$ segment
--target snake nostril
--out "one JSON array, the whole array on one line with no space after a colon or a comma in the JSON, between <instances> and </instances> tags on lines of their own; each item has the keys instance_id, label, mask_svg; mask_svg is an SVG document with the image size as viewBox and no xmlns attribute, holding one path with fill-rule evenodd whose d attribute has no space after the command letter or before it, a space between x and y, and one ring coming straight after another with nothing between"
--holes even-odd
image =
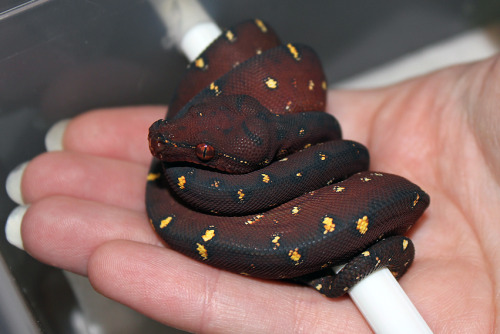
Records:
<instances>
[{"instance_id":1,"label":"snake nostril","mask_svg":"<svg viewBox=\"0 0 500 334\"><path fill-rule=\"evenodd\" d=\"M149 137L149 148L152 154L158 157L159 154L161 153L165 146L165 142L163 136L159 134L160 135L154 135Z\"/></svg>"}]
</instances>

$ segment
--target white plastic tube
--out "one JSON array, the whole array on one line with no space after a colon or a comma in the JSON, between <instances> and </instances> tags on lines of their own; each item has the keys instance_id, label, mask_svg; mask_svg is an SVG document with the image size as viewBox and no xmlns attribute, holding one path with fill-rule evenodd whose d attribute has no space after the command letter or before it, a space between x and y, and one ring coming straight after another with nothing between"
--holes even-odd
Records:
<instances>
[{"instance_id":1,"label":"white plastic tube","mask_svg":"<svg viewBox=\"0 0 500 334\"><path fill-rule=\"evenodd\" d=\"M176 45L191 63L197 56L221 34L221 30L213 21L200 4L195 0L150 0L158 15L164 23L168 35L167 44Z\"/></svg>"},{"instance_id":2,"label":"white plastic tube","mask_svg":"<svg viewBox=\"0 0 500 334\"><path fill-rule=\"evenodd\" d=\"M386 267L376 271L354 286L348 293L375 333L392 334L397 334L401 333L410 334L433 333L392 274Z\"/></svg>"},{"instance_id":3,"label":"white plastic tube","mask_svg":"<svg viewBox=\"0 0 500 334\"><path fill-rule=\"evenodd\" d=\"M389 270L384 268L376 271L361 281L348 292L350 296L372 328L375 333L383 334L402 333L408 334L433 333L430 329ZM221 31L196 0L150 0L167 27L169 38L186 56L189 61L193 61L215 39L220 35Z\"/></svg>"}]
</instances>

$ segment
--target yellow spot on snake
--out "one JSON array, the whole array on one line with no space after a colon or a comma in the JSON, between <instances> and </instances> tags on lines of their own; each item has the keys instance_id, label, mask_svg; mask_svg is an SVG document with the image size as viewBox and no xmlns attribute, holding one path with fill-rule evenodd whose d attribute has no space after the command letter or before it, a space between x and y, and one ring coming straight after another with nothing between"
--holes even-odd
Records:
<instances>
[{"instance_id":1,"label":"yellow spot on snake","mask_svg":"<svg viewBox=\"0 0 500 334\"><path fill-rule=\"evenodd\" d=\"M325 154L321 154L320 152L319 157L320 155L320 160L324 161L325 159L326 161L326 155Z\"/></svg>"},{"instance_id":2,"label":"yellow spot on snake","mask_svg":"<svg viewBox=\"0 0 500 334\"><path fill-rule=\"evenodd\" d=\"M205 62L203 58L197 58L195 61L195 66L198 68L202 69L206 69L207 65L206 66Z\"/></svg>"},{"instance_id":3,"label":"yellow spot on snake","mask_svg":"<svg viewBox=\"0 0 500 334\"><path fill-rule=\"evenodd\" d=\"M270 178L269 175L265 174L261 174L263 178L262 180L264 183L268 183L270 182Z\"/></svg>"},{"instance_id":4,"label":"yellow spot on snake","mask_svg":"<svg viewBox=\"0 0 500 334\"><path fill-rule=\"evenodd\" d=\"M292 215L295 215L299 213L297 212L299 212L301 208L297 206L293 207L291 211Z\"/></svg>"},{"instance_id":5,"label":"yellow spot on snake","mask_svg":"<svg viewBox=\"0 0 500 334\"><path fill-rule=\"evenodd\" d=\"M301 256L302 255L298 253L298 248L293 249L295 250L290 250L288 254L289 256L293 261L298 262L300 260ZM297 262L296 264L298 264Z\"/></svg>"},{"instance_id":6,"label":"yellow spot on snake","mask_svg":"<svg viewBox=\"0 0 500 334\"><path fill-rule=\"evenodd\" d=\"M239 189L237 193L238 194L238 198L239 200L243 200L243 199L245 195L243 192L243 189Z\"/></svg>"},{"instance_id":7,"label":"yellow spot on snake","mask_svg":"<svg viewBox=\"0 0 500 334\"><path fill-rule=\"evenodd\" d=\"M308 87L308 88L311 92L313 90L315 85L313 81L314 80L309 80Z\"/></svg>"},{"instance_id":8,"label":"yellow spot on snake","mask_svg":"<svg viewBox=\"0 0 500 334\"><path fill-rule=\"evenodd\" d=\"M371 180L371 178L365 177L361 178L361 181L366 182L372 181Z\"/></svg>"},{"instance_id":9,"label":"yellow spot on snake","mask_svg":"<svg viewBox=\"0 0 500 334\"><path fill-rule=\"evenodd\" d=\"M362 218L358 219L357 223L357 227L356 228L361 234L365 234L367 232L368 228L368 218L369 217L365 216Z\"/></svg>"},{"instance_id":10,"label":"yellow spot on snake","mask_svg":"<svg viewBox=\"0 0 500 334\"><path fill-rule=\"evenodd\" d=\"M185 189L185 187L186 181L185 176L182 176L178 177L178 185L180 189Z\"/></svg>"},{"instance_id":11,"label":"yellow spot on snake","mask_svg":"<svg viewBox=\"0 0 500 334\"><path fill-rule=\"evenodd\" d=\"M271 77L267 77L265 80L265 83L268 88L272 89L276 89L278 87L278 83L275 79Z\"/></svg>"},{"instance_id":12,"label":"yellow spot on snake","mask_svg":"<svg viewBox=\"0 0 500 334\"><path fill-rule=\"evenodd\" d=\"M420 197L418 193L417 194L416 198L413 202L413 207L415 207L418 202Z\"/></svg>"},{"instance_id":13,"label":"yellow spot on snake","mask_svg":"<svg viewBox=\"0 0 500 334\"><path fill-rule=\"evenodd\" d=\"M296 173L297 178L298 177L301 177L303 175L301 174L303 173L300 172Z\"/></svg>"},{"instance_id":14,"label":"yellow spot on snake","mask_svg":"<svg viewBox=\"0 0 500 334\"><path fill-rule=\"evenodd\" d=\"M325 235L330 232L333 232L335 229L335 224L333 223L333 219L330 217L325 217L322 222L322 223L324 226L325 231L323 232Z\"/></svg>"},{"instance_id":15,"label":"yellow spot on snake","mask_svg":"<svg viewBox=\"0 0 500 334\"><path fill-rule=\"evenodd\" d=\"M260 214L253 217L253 218L246 221L245 224L247 225L251 225L255 223L261 221L259 220L265 216L262 214Z\"/></svg>"},{"instance_id":16,"label":"yellow spot on snake","mask_svg":"<svg viewBox=\"0 0 500 334\"><path fill-rule=\"evenodd\" d=\"M277 235L273 238L272 242L275 246L274 245L273 249L278 249L276 248L280 246L280 245L279 241L281 237Z\"/></svg>"},{"instance_id":17,"label":"yellow spot on snake","mask_svg":"<svg viewBox=\"0 0 500 334\"><path fill-rule=\"evenodd\" d=\"M161 176L161 173L149 173L147 176L147 181L153 181L157 179Z\"/></svg>"},{"instance_id":18,"label":"yellow spot on snake","mask_svg":"<svg viewBox=\"0 0 500 334\"><path fill-rule=\"evenodd\" d=\"M407 250L406 249L408 245L408 240L403 240L403 250Z\"/></svg>"},{"instance_id":19,"label":"yellow spot on snake","mask_svg":"<svg viewBox=\"0 0 500 334\"><path fill-rule=\"evenodd\" d=\"M265 24L259 19L255 19L255 23L263 33L266 33L268 30Z\"/></svg>"},{"instance_id":20,"label":"yellow spot on snake","mask_svg":"<svg viewBox=\"0 0 500 334\"><path fill-rule=\"evenodd\" d=\"M235 37L234 33L230 30L227 30L225 34L226 37L228 41L233 42L235 41Z\"/></svg>"},{"instance_id":21,"label":"yellow spot on snake","mask_svg":"<svg viewBox=\"0 0 500 334\"><path fill-rule=\"evenodd\" d=\"M161 220L160 224L160 228L164 228L172 221L173 217L170 216L166 218L162 220Z\"/></svg>"},{"instance_id":22,"label":"yellow spot on snake","mask_svg":"<svg viewBox=\"0 0 500 334\"><path fill-rule=\"evenodd\" d=\"M167 139L166 139L163 141L167 144L171 143L169 144L172 145L172 146L177 148L178 146L176 143L172 142L171 142Z\"/></svg>"},{"instance_id":23,"label":"yellow spot on snake","mask_svg":"<svg viewBox=\"0 0 500 334\"><path fill-rule=\"evenodd\" d=\"M320 291L322 288L322 284L317 284L315 287L316 290Z\"/></svg>"},{"instance_id":24,"label":"yellow spot on snake","mask_svg":"<svg viewBox=\"0 0 500 334\"><path fill-rule=\"evenodd\" d=\"M303 136L305 133L305 131L302 127L299 131L299 136Z\"/></svg>"},{"instance_id":25,"label":"yellow spot on snake","mask_svg":"<svg viewBox=\"0 0 500 334\"><path fill-rule=\"evenodd\" d=\"M203 260L207 260L208 256L208 253L205 247L199 243L197 243L197 251L198 251L200 256L201 256Z\"/></svg>"},{"instance_id":26,"label":"yellow spot on snake","mask_svg":"<svg viewBox=\"0 0 500 334\"><path fill-rule=\"evenodd\" d=\"M213 81L210 85L210 90L214 91L216 96L220 95L221 91L219 90L219 86L217 86Z\"/></svg>"},{"instance_id":27,"label":"yellow spot on snake","mask_svg":"<svg viewBox=\"0 0 500 334\"><path fill-rule=\"evenodd\" d=\"M334 186L333 189L335 192L343 192L345 189L345 187L338 186Z\"/></svg>"},{"instance_id":28,"label":"yellow spot on snake","mask_svg":"<svg viewBox=\"0 0 500 334\"><path fill-rule=\"evenodd\" d=\"M309 143L309 144L304 145L304 149L306 149L312 146L313 145Z\"/></svg>"},{"instance_id":29,"label":"yellow spot on snake","mask_svg":"<svg viewBox=\"0 0 500 334\"><path fill-rule=\"evenodd\" d=\"M211 229L207 229L209 230L206 230L204 236L203 234L202 238L205 242L211 240L215 235L215 230Z\"/></svg>"},{"instance_id":30,"label":"yellow spot on snake","mask_svg":"<svg viewBox=\"0 0 500 334\"><path fill-rule=\"evenodd\" d=\"M370 252L368 251L366 251L361 254L366 257L369 256L370 256Z\"/></svg>"},{"instance_id":31,"label":"yellow spot on snake","mask_svg":"<svg viewBox=\"0 0 500 334\"><path fill-rule=\"evenodd\" d=\"M289 159L285 157L285 158L279 160L280 162L284 162L288 160Z\"/></svg>"},{"instance_id":32,"label":"yellow spot on snake","mask_svg":"<svg viewBox=\"0 0 500 334\"><path fill-rule=\"evenodd\" d=\"M287 47L294 58L294 59L298 61L302 59L301 58L295 46L288 42Z\"/></svg>"}]
</instances>

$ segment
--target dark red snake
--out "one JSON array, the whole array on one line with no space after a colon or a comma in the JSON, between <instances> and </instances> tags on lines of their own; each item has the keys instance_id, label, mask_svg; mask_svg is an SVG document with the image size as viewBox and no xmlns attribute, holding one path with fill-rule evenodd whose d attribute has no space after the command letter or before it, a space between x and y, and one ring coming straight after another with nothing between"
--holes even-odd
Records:
<instances>
[{"instance_id":1,"label":"dark red snake","mask_svg":"<svg viewBox=\"0 0 500 334\"><path fill-rule=\"evenodd\" d=\"M396 277L402 276L414 259L413 243L402 235L417 221L429 204L429 196L416 185L399 176L368 171L369 157L367 149L359 143L341 139L340 126L334 117L324 112L326 97L326 83L321 64L313 50L306 46L297 44L282 45L273 30L259 19L245 22L227 30L190 65L174 97L165 120L159 120L151 126L149 136L150 150L155 157L148 177L146 197L147 210L153 227L171 248L197 260L228 271L268 279L289 279L309 285L329 297L340 296L361 279L379 267L388 266ZM338 274L334 274L331 266L348 263Z\"/></svg>"}]
</instances>

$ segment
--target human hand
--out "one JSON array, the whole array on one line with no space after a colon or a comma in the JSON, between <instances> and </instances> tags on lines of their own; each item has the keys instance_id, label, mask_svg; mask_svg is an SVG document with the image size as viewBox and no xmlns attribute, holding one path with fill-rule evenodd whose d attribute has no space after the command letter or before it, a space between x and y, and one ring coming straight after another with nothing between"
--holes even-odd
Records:
<instances>
[{"instance_id":1,"label":"human hand","mask_svg":"<svg viewBox=\"0 0 500 334\"><path fill-rule=\"evenodd\" d=\"M369 332L369 327L348 298L327 299L310 288L240 276L206 266L168 249L152 230L145 213L144 201L145 179L151 158L147 145L147 129L152 122L164 116L165 107L129 107L89 112L78 117L69 124L63 139L64 151L42 154L31 161L24 172L22 190L24 201L30 204L21 226L23 244L28 253L46 263L87 276L96 290L159 321L188 331L205 332L269 332ZM487 333L495 331L496 310L500 309L498 285L500 247L496 241L500 228L495 219L500 213L500 156L498 150L500 120L497 82L500 77L500 57L481 62L454 67L389 87L370 91L334 91L329 93L328 110L340 120L345 138L359 141L370 149L371 169L401 175L422 187L431 197L431 205L420 221L409 233L416 246L416 260L400 283L435 333L448 332Z\"/></svg>"}]
</instances>

